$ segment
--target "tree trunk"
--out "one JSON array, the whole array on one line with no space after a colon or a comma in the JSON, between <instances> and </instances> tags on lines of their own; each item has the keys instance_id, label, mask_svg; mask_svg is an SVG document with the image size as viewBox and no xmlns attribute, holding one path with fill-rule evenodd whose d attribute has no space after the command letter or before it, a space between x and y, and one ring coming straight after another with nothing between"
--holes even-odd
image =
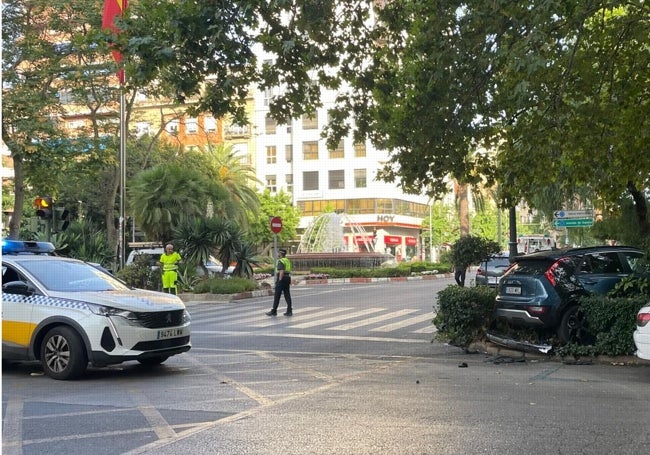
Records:
<instances>
[{"instance_id":1,"label":"tree trunk","mask_svg":"<svg viewBox=\"0 0 650 455\"><path fill-rule=\"evenodd\" d=\"M463 184L458 186L459 212L460 234L461 237L468 236L470 233L469 206L468 197L468 184Z\"/></svg>"},{"instance_id":2,"label":"tree trunk","mask_svg":"<svg viewBox=\"0 0 650 455\"><path fill-rule=\"evenodd\" d=\"M25 193L22 155L18 154L14 155L12 154L14 173L14 200L13 213L9 225L9 239L18 239L20 235L20 227L22 219L22 215L24 206Z\"/></svg>"},{"instance_id":3,"label":"tree trunk","mask_svg":"<svg viewBox=\"0 0 650 455\"><path fill-rule=\"evenodd\" d=\"M648 209L646 200L643 192L638 190L632 181L628 181L627 188L631 195L635 204L635 208L639 230L639 232L642 237L646 237L650 236L650 222L648 219Z\"/></svg>"}]
</instances>

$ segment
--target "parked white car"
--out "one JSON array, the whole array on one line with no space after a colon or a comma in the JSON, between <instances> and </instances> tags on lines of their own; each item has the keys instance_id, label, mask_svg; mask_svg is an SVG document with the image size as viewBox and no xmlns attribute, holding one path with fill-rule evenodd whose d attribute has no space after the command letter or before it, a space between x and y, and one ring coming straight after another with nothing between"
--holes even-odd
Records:
<instances>
[{"instance_id":1,"label":"parked white car","mask_svg":"<svg viewBox=\"0 0 650 455\"><path fill-rule=\"evenodd\" d=\"M641 308L637 316L637 327L633 334L635 344L637 349L636 356L642 359L650 360L650 304Z\"/></svg>"},{"instance_id":2,"label":"parked white car","mask_svg":"<svg viewBox=\"0 0 650 455\"><path fill-rule=\"evenodd\" d=\"M164 252L164 247L154 247L152 248L141 248L132 250L128 256L125 264L128 265L132 264L137 256L142 255L146 255L148 261L151 267L157 269L159 266L159 258ZM222 268L222 263L212 256L204 263L211 277L221 272ZM202 275L204 270L200 267L197 267L197 275ZM226 274L231 274L234 267L231 266L227 269Z\"/></svg>"}]
</instances>

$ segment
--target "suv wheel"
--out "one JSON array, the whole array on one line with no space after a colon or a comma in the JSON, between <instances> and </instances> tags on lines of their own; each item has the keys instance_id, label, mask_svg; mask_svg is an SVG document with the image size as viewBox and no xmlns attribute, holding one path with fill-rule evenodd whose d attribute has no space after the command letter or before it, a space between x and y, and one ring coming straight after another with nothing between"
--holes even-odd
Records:
<instances>
[{"instance_id":1,"label":"suv wheel","mask_svg":"<svg viewBox=\"0 0 650 455\"><path fill-rule=\"evenodd\" d=\"M585 311L578 306L575 305L568 308L562 317L561 322L557 330L558 336L561 342L565 343L570 342L574 342L580 344L585 344L588 340L588 335Z\"/></svg>"},{"instance_id":2,"label":"suv wheel","mask_svg":"<svg viewBox=\"0 0 650 455\"><path fill-rule=\"evenodd\" d=\"M81 339L77 332L69 327L64 326L61 326L50 329L45 336L41 345L41 362L45 373L52 378L62 380L73 379L83 374L86 369L88 363L84 347Z\"/></svg>"}]
</instances>

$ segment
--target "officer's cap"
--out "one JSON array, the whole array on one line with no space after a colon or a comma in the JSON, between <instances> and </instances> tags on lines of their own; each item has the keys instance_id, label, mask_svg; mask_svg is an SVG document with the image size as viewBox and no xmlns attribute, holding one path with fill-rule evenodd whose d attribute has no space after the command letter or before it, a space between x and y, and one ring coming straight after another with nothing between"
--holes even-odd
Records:
<instances>
[{"instance_id":1,"label":"officer's cap","mask_svg":"<svg viewBox=\"0 0 650 455\"><path fill-rule=\"evenodd\" d=\"M285 255L287 254L287 250L285 249L280 249L278 250L280 254Z\"/></svg>"}]
</instances>

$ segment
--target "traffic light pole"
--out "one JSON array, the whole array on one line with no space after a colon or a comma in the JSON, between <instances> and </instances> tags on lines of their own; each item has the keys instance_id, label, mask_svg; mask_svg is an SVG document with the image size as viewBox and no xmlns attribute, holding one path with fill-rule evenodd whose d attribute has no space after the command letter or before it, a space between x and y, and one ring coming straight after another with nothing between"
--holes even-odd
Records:
<instances>
[{"instance_id":1,"label":"traffic light pole","mask_svg":"<svg viewBox=\"0 0 650 455\"><path fill-rule=\"evenodd\" d=\"M120 270L125 266L125 232L126 180L126 117L125 112L126 108L124 84L120 84L120 207L118 235L119 253L118 252Z\"/></svg>"}]
</instances>

